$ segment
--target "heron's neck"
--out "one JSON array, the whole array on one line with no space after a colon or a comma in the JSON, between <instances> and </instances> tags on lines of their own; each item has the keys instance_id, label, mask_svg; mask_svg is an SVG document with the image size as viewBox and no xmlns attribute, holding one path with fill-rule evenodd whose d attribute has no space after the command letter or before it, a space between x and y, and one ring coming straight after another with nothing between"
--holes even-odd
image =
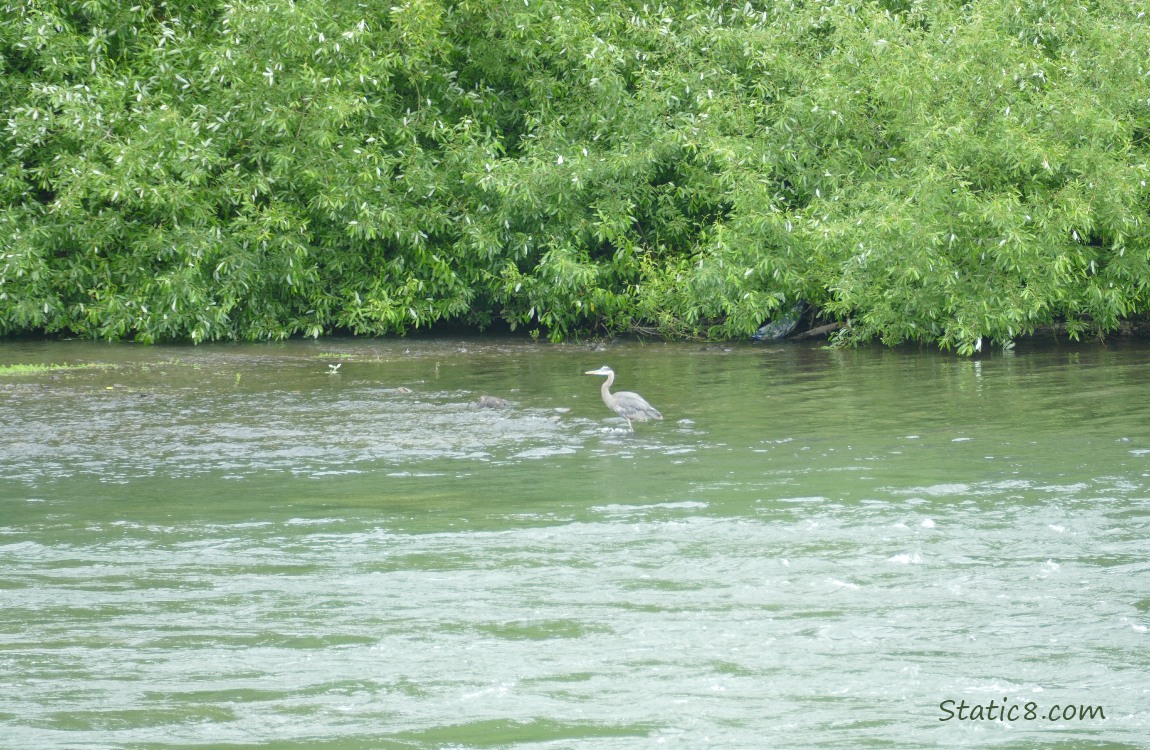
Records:
<instances>
[{"instance_id":1,"label":"heron's neck","mask_svg":"<svg viewBox=\"0 0 1150 750\"><path fill-rule=\"evenodd\" d=\"M614 378L614 373L612 372L607 374L607 378L601 387L601 393L605 401L608 400L610 396L609 388L613 384Z\"/></svg>"}]
</instances>

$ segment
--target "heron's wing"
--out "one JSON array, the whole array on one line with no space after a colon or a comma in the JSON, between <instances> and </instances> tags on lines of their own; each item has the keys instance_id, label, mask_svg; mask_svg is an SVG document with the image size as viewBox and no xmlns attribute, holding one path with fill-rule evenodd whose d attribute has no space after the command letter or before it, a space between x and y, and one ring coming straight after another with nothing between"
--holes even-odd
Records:
<instances>
[{"instance_id":1,"label":"heron's wing","mask_svg":"<svg viewBox=\"0 0 1150 750\"><path fill-rule=\"evenodd\" d=\"M617 404L616 411L625 418L642 420L649 419L662 419L661 413L635 392L620 391L613 394Z\"/></svg>"}]
</instances>

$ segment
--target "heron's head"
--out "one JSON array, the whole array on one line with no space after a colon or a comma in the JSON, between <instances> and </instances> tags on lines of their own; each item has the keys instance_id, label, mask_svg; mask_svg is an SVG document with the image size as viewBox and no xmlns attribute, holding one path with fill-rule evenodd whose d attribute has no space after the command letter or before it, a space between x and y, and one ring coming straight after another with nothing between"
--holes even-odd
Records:
<instances>
[{"instance_id":1,"label":"heron's head","mask_svg":"<svg viewBox=\"0 0 1150 750\"><path fill-rule=\"evenodd\" d=\"M583 374L590 375L594 375L605 376L613 374L613 370L609 366L605 365L595 370L587 371Z\"/></svg>"}]
</instances>

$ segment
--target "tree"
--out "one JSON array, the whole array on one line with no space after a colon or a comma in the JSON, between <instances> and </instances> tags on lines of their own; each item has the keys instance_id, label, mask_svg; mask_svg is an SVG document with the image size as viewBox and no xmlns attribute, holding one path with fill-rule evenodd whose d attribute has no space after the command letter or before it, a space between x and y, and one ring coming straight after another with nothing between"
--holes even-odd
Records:
<instances>
[{"instance_id":1,"label":"tree","mask_svg":"<svg viewBox=\"0 0 1150 750\"><path fill-rule=\"evenodd\" d=\"M0 332L37 331L144 340L265 339L342 330L375 336L452 319L483 327L498 318L560 337L587 331L654 330L669 336L741 337L799 298L850 324L841 341L923 341L968 352L1062 321L1072 335L1106 331L1148 310L1150 99L1144 51L1150 47L1147 17L1128 1L1020 6L1000 1L722 3L522 2L414 0L401 5L355 1L114 3L27 0L8 4L0 24L0 97L6 112L0 161Z\"/></svg>"}]
</instances>

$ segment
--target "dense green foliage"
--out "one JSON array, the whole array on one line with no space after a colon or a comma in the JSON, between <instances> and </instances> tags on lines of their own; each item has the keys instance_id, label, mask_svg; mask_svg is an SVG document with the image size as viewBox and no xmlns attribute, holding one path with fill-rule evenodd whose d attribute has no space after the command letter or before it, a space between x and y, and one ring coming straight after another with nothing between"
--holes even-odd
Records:
<instances>
[{"instance_id":1,"label":"dense green foliage","mask_svg":"<svg viewBox=\"0 0 1150 750\"><path fill-rule=\"evenodd\" d=\"M1150 8L1141 0L1024 3L1002 0L783 0L763 3L669 2L659 5L587 0L300 0L296 2L4 0L0 26L0 333L42 331L138 340L284 337L341 330L377 335L450 320L482 326L499 318L559 337L580 331L654 330L672 336L744 337L781 307L803 298L832 319L849 320L848 340L929 341L970 353L986 339L1004 343L1039 326L1063 322L1072 333L1113 330L1123 318L1150 312Z\"/></svg>"}]
</instances>

